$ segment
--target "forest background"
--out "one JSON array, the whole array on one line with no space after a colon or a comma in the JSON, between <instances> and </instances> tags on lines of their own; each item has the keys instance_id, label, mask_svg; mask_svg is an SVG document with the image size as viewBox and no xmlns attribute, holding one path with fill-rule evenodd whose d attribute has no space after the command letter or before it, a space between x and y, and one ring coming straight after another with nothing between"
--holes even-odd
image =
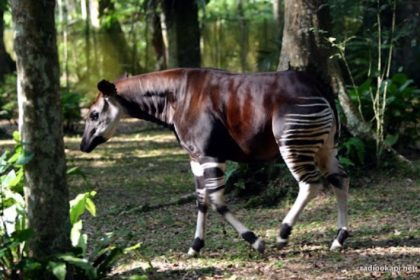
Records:
<instances>
[{"instance_id":1,"label":"forest background","mask_svg":"<svg viewBox=\"0 0 420 280\"><path fill-rule=\"evenodd\" d=\"M59 0L56 10L56 19L61 78L61 93L64 110L65 128L71 130L81 119L80 109L85 107L95 98L96 92L92 86L102 79L114 80L125 74L136 74L176 67L214 67L236 72L276 71L279 67L279 61L284 21L284 4L278 0L270 1L218 0L211 1L197 0L195 5L187 4L171 7L171 1L161 1ZM332 48L331 56L338 57L348 94L360 113L360 119L367 122L373 129L377 122L374 97L378 88L377 77L386 72L387 88L384 140L389 147L394 146L406 155L418 150L419 132L418 126L419 112L415 109L419 101L420 68L418 64L420 53L418 24L420 7L418 1L339 1L327 1L330 17L329 31L319 30L323 38ZM11 16L7 2L2 0L0 28L4 39L0 45L0 108L0 119L14 120L17 116L17 107L14 69L13 34ZM348 165L366 163L360 156L368 143L363 143L365 136L360 139L351 138L345 151ZM342 117L343 123L346 128L346 116Z\"/></svg>"},{"instance_id":2,"label":"forest background","mask_svg":"<svg viewBox=\"0 0 420 280\"><path fill-rule=\"evenodd\" d=\"M64 127L67 137L68 174L79 174L83 179L70 179L73 190L87 191L70 204L70 217L73 229L77 227L76 244L86 254L89 250L82 229L80 218L85 210L95 214L92 186L86 182L87 174L103 174L103 170L73 151L77 149L84 110L96 96L95 84L102 79L114 80L126 73L136 74L176 67L208 67L224 69L235 72L252 72L284 70L288 68L311 70L315 74L327 73L339 80L337 104L343 125L339 153L340 162L350 171L351 178L363 178L362 183L356 179L354 185L365 185L372 181L364 176L380 179L393 173L410 187L398 199L403 199L411 222L403 223L399 229L386 228L383 238L388 241L390 232L402 240L395 241L397 245L412 245L418 211L409 194L418 195L418 186L410 178L418 167L420 143L420 112L419 108L420 84L420 56L419 1L373 0L361 1L219 0L163 1L143 0L116 1L110 0L58 0L55 10L55 23L60 71L59 94L61 99ZM295 186L285 177L283 164L279 163L272 165L228 165L228 185L235 188L234 197L244 200L244 207L268 207L277 205L280 200L293 197ZM0 0L0 70L0 138L12 139L10 127L15 128L18 114L16 60L15 50L22 46L13 46L15 28L9 1ZM30 239L23 207L18 220L21 226L20 235L8 236L5 225L2 229L1 272L5 275L21 275L22 271L37 271L39 260L27 258L25 242ZM58 278L63 279L63 265L78 265L90 278L106 276L117 255L130 251L107 243L97 257L107 257L105 262L93 267L86 265L87 257L80 257L80 252L48 262L46 268ZM25 152L19 134L12 134L17 143L14 156L5 152L0 159L2 185L23 196L23 166L31 161L31 155ZM167 135L139 124L133 135L141 144L143 132L157 140L148 149L164 140L163 150L172 148L172 142L166 143ZM125 215L163 208L167 205L157 198L157 204L138 206L119 211ZM315 44L329 50L325 60L336 62L332 72L312 53ZM288 35L301 32L305 34L315 34L316 41L307 40L295 45L286 45ZM307 65L298 65L287 55L295 51L313 55ZM2 209L25 202L14 194L10 197L2 188ZM99 182L94 181L94 189L98 191L98 208L111 216L114 210L107 208ZM286 20L292 13L299 18L307 11L324 14L310 23L303 17L293 23ZM104 151L99 159L120 161L125 157L111 147L109 151ZM150 158L145 168L153 180L157 180L155 166L154 157ZM129 169L127 185L148 185L132 176L134 170ZM178 193L178 185L189 185L171 177L157 186L170 182ZM365 244L354 242L349 254L359 254L357 250ZM310 249L318 260L324 256L322 250ZM166 190L158 188L149 198L159 197ZM165 157L174 164L178 151ZM363 230L358 231L368 237L373 230L367 227ZM375 206L360 204L367 214ZM163 248L150 246L149 256ZM149 237L149 242L162 242L158 237ZM190 201L181 199L174 202L183 204ZM191 270L205 276L207 271ZM271 270L284 270L282 264ZM132 165L129 156L124 164ZM146 162L135 161L140 167ZM109 228L104 215L102 222ZM335 254L328 260L334 262ZM147 232L140 235L147 239ZM120 183L115 181L111 189ZM177 209L179 214L186 209ZM393 221L384 221L387 226ZM311 224L304 224L300 230ZM167 166L168 170L176 166Z\"/></svg>"}]
</instances>

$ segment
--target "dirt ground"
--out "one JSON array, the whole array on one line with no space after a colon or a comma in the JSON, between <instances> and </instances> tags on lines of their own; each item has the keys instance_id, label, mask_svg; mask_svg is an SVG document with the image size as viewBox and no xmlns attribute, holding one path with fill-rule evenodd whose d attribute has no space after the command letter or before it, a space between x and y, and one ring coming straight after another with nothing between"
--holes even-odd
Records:
<instances>
[{"instance_id":1,"label":"dirt ground","mask_svg":"<svg viewBox=\"0 0 420 280\"><path fill-rule=\"evenodd\" d=\"M147 275L149 279L420 279L420 176L416 173L391 170L371 171L352 177L349 206L351 236L342 252L330 252L328 248L336 232L336 209L331 190L325 190L306 207L293 230L288 248L280 250L274 247L280 223L293 202L293 199L284 199L275 207L260 207L249 209L243 207L245 201L230 197L229 204L239 219L266 240L267 250L263 256L255 252L215 213L210 213L207 230L206 245L199 258L189 259L184 256L192 242L195 226L196 213L194 201L161 207L155 207L189 195L194 191L193 182L187 155L178 145L174 136L168 131L152 125L132 121L124 123L115 137L89 154L82 153L78 150L80 135L67 136L65 140L68 167L78 166L86 176L87 182L79 177L68 177L72 195L89 190L95 190L97 194L94 200L98 210L97 217L86 216L84 224L93 248L104 234L114 232L115 243L128 244L142 243L140 250L124 257L113 270L109 279L139 279L138 275ZM11 140L0 140L1 147L13 145ZM420 170L418 160L416 169Z\"/></svg>"}]
</instances>

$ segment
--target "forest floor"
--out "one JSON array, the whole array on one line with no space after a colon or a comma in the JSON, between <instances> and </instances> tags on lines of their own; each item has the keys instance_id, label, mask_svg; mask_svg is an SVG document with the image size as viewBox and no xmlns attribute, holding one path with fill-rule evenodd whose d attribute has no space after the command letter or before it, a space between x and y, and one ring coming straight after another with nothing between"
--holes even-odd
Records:
<instances>
[{"instance_id":1,"label":"forest floor","mask_svg":"<svg viewBox=\"0 0 420 280\"><path fill-rule=\"evenodd\" d=\"M108 279L127 279L131 276L145 274L151 279L395 279L420 279L420 176L412 172L374 171L353 177L350 191L349 210L351 236L342 252L330 252L329 247L336 231L336 214L335 201L331 190L325 190L306 207L293 230L288 247L281 250L273 247L280 223L293 202L292 198L283 199L276 207L244 208L245 201L228 197L229 205L240 220L266 241L266 252L262 256L251 249L217 213L210 212L207 226L206 245L200 257L189 259L184 256L193 240L196 218L195 202L190 199L178 204L162 207L158 206L188 196L194 192L193 180L189 167L189 158L179 146L174 136L169 131L139 122L124 123L115 137L89 154L79 152L80 136L68 136L65 140L69 168L77 165L86 176L88 182L76 176L69 177L71 196L93 189L98 193L94 199L97 207L97 217L86 216L84 224L93 248L106 233L113 232L116 243L132 245L141 242L140 249L125 256L115 267ZM11 145L11 141L1 140L2 145ZM418 160L416 170L420 170Z\"/></svg>"}]
</instances>

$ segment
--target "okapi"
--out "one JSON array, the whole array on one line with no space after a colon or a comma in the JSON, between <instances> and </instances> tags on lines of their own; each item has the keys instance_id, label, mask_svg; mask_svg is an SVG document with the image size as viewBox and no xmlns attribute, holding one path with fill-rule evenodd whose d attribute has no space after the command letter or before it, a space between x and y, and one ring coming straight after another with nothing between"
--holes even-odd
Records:
<instances>
[{"instance_id":1,"label":"okapi","mask_svg":"<svg viewBox=\"0 0 420 280\"><path fill-rule=\"evenodd\" d=\"M295 202L282 222L276 244L281 248L286 245L293 226L304 207L317 193L323 186L322 176L333 186L337 201L338 215L338 231L330 250L340 249L348 236L347 213L347 202L349 183L347 175L337 160L336 138L339 124L333 96L328 89L309 74L295 71L249 74L235 74L215 69L174 69L120 79L114 83L103 80L97 84L99 92L95 102L90 108L80 148L84 152L90 152L98 145L107 141L112 137L121 118L128 117L138 118L164 125L173 130L180 144L189 153L192 172L195 178L198 215L194 239L188 254L192 256L198 255L204 244L205 227L208 205L222 215L232 226L253 248L262 253L265 248L264 242L238 220L228 208L224 200L224 174L226 161L247 162L272 160L280 154L299 185L299 192Z\"/></svg>"}]
</instances>

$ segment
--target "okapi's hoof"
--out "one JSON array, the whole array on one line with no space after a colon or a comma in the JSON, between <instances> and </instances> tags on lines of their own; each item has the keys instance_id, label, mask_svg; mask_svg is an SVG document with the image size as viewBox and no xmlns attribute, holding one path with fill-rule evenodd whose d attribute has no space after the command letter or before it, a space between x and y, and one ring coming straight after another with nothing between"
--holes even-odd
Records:
<instances>
[{"instance_id":1,"label":"okapi's hoof","mask_svg":"<svg viewBox=\"0 0 420 280\"><path fill-rule=\"evenodd\" d=\"M340 228L337 233L337 235L332 244L330 248L331 251L335 251L340 250L343 248L344 241L346 240L349 235L349 234L346 228Z\"/></svg>"},{"instance_id":2,"label":"okapi's hoof","mask_svg":"<svg viewBox=\"0 0 420 280\"><path fill-rule=\"evenodd\" d=\"M264 254L265 248L265 242L260 238L258 238L251 246L261 254Z\"/></svg>"},{"instance_id":3,"label":"okapi's hoof","mask_svg":"<svg viewBox=\"0 0 420 280\"><path fill-rule=\"evenodd\" d=\"M331 251L338 251L342 249L343 248L343 244L340 244L338 240L336 239L335 239L332 244L330 248Z\"/></svg>"},{"instance_id":4,"label":"okapi's hoof","mask_svg":"<svg viewBox=\"0 0 420 280\"><path fill-rule=\"evenodd\" d=\"M276 246L278 249L284 249L288 244L288 240L280 237L278 235L277 239Z\"/></svg>"},{"instance_id":5,"label":"okapi's hoof","mask_svg":"<svg viewBox=\"0 0 420 280\"><path fill-rule=\"evenodd\" d=\"M191 246L187 254L188 259L189 258L196 257L200 256L199 255L200 250L204 247L204 240L198 237L196 237L193 242L192 247Z\"/></svg>"},{"instance_id":6,"label":"okapi's hoof","mask_svg":"<svg viewBox=\"0 0 420 280\"><path fill-rule=\"evenodd\" d=\"M199 252L193 249L194 248L189 248L188 252L186 256L188 258L197 258L199 256Z\"/></svg>"},{"instance_id":7,"label":"okapi's hoof","mask_svg":"<svg viewBox=\"0 0 420 280\"><path fill-rule=\"evenodd\" d=\"M287 248L288 242L278 242L276 245L277 249L284 249L286 246Z\"/></svg>"}]
</instances>

